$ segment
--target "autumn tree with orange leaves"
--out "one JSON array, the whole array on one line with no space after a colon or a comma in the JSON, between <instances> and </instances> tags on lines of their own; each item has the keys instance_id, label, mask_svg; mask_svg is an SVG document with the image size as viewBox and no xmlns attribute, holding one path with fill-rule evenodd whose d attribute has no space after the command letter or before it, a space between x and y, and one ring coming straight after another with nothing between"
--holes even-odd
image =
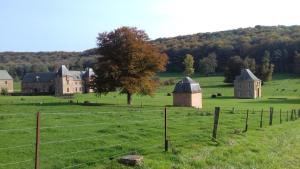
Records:
<instances>
[{"instance_id":1,"label":"autumn tree with orange leaves","mask_svg":"<svg viewBox=\"0 0 300 169\"><path fill-rule=\"evenodd\" d=\"M94 67L95 75L92 85L96 93L101 94L106 94L113 91L120 91L121 94L127 94L127 104L131 105L132 101L132 94L152 95L158 86L157 82L154 78L157 72L164 71L168 59L166 55L161 53L156 47L149 43L149 36L143 31L133 27L122 27L110 32L100 33L97 39L98 50L96 51L103 57L99 57Z\"/></svg>"}]
</instances>

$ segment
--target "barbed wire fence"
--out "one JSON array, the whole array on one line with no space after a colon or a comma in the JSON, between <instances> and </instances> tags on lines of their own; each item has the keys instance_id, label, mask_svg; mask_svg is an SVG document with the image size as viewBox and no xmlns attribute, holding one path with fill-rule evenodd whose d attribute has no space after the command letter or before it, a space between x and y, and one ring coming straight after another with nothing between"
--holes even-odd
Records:
<instances>
[{"instance_id":1,"label":"barbed wire fence","mask_svg":"<svg viewBox=\"0 0 300 169\"><path fill-rule=\"evenodd\" d=\"M243 129L242 132L246 133L249 128L261 128L267 125L271 126L274 124L281 124L287 121L293 121L300 118L300 110L275 110L271 108L268 110L240 109L227 107L223 108L217 107L213 110L209 109L198 109L187 113L172 107L167 107L162 110L151 110L133 109L129 112L151 114L156 114L157 116L151 116L151 119L145 119L141 117L132 120L132 116L126 116L119 112L94 112L78 113L74 112L68 113L37 113L36 115L23 113L8 114L0 114L0 116L19 117L28 117L35 122L36 127L14 128L0 128L0 133L3 135L10 133L18 132L35 133L35 136L30 143L23 144L12 146L0 147L0 152L10 151L20 149L32 154L31 158L26 158L21 160L8 162L0 162L0 168L14 168L10 166L22 166L17 168L24 166L31 168L40 168L40 165L45 166L43 162L53 160L59 158L63 160L72 159L76 156L86 153L95 153L101 157L94 160L88 160L66 163L62 163L63 168L72 168L87 165L95 165L103 161L111 161L123 155L130 154L141 153L144 155L155 153L167 152L176 145L172 143L183 138L189 141L191 135L187 134L185 129L177 128L181 125L188 126L188 122L199 122L200 117L208 117L204 120L210 120L209 126L205 126L206 135L206 139L217 140L218 132L225 125L222 120L223 116L230 116L231 121L239 120L245 122L245 126L239 126L240 123L234 124L233 130L236 127ZM143 134L139 139L128 137L130 133L127 129L116 133L106 133L95 136L86 136L73 138L69 138L50 140L44 140L39 137L44 136L49 132L58 132L55 130L64 130L71 129L75 131L79 129L96 126L97 127L113 125L119 125L134 126L146 124L154 124L151 127L155 129L150 138L144 136ZM51 155L47 154L47 146L53 145L58 146L62 144L77 143L100 142L117 134L127 137L127 142L98 145L93 145L93 148L77 149L73 151L65 153L53 153L56 155ZM68 125L46 125L40 121L47 120L52 117L56 118L61 117L69 118L71 116L95 116L101 120L100 122L91 122L85 121L84 123ZM193 135L199 134L199 128L192 125L190 127ZM144 146L143 143L149 142L149 138L157 144L150 146ZM111 117L118 118L119 121L108 121ZM121 124L125 119L130 121L125 124ZM206 131L212 130L211 134ZM180 118L175 116L181 114ZM194 117L199 115L199 119ZM274 123L275 118L278 122ZM176 123L175 127L172 123ZM106 114L107 117L103 118ZM18 139L16 136L14 139Z\"/></svg>"}]
</instances>

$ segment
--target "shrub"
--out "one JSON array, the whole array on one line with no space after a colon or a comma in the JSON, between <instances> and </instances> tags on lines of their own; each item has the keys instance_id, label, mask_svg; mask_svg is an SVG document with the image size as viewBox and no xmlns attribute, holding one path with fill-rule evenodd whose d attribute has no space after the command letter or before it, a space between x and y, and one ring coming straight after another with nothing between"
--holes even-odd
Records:
<instances>
[{"instance_id":1,"label":"shrub","mask_svg":"<svg viewBox=\"0 0 300 169\"><path fill-rule=\"evenodd\" d=\"M167 93L167 96L171 96L172 94L171 93Z\"/></svg>"},{"instance_id":2,"label":"shrub","mask_svg":"<svg viewBox=\"0 0 300 169\"><path fill-rule=\"evenodd\" d=\"M73 100L69 100L69 103L73 104L75 102Z\"/></svg>"},{"instance_id":3,"label":"shrub","mask_svg":"<svg viewBox=\"0 0 300 169\"><path fill-rule=\"evenodd\" d=\"M212 98L216 98L218 96L216 94L212 94L211 97Z\"/></svg>"},{"instance_id":4,"label":"shrub","mask_svg":"<svg viewBox=\"0 0 300 169\"><path fill-rule=\"evenodd\" d=\"M0 96L1 95L5 96L8 95L8 90L5 88L1 88Z\"/></svg>"},{"instance_id":5,"label":"shrub","mask_svg":"<svg viewBox=\"0 0 300 169\"><path fill-rule=\"evenodd\" d=\"M20 98L21 101L25 101L25 99L24 98Z\"/></svg>"},{"instance_id":6,"label":"shrub","mask_svg":"<svg viewBox=\"0 0 300 169\"><path fill-rule=\"evenodd\" d=\"M175 79L171 78L169 79L168 79L162 82L162 85L166 86L171 85L175 85L176 83Z\"/></svg>"},{"instance_id":7,"label":"shrub","mask_svg":"<svg viewBox=\"0 0 300 169\"><path fill-rule=\"evenodd\" d=\"M242 130L240 129L234 129L233 134L241 134L242 132Z\"/></svg>"},{"instance_id":8,"label":"shrub","mask_svg":"<svg viewBox=\"0 0 300 169\"><path fill-rule=\"evenodd\" d=\"M217 96L222 96L222 94L221 93L217 93Z\"/></svg>"},{"instance_id":9,"label":"shrub","mask_svg":"<svg viewBox=\"0 0 300 169\"><path fill-rule=\"evenodd\" d=\"M84 104L90 104L90 101L86 101L88 100L84 101Z\"/></svg>"},{"instance_id":10,"label":"shrub","mask_svg":"<svg viewBox=\"0 0 300 169\"><path fill-rule=\"evenodd\" d=\"M204 116L205 114L202 112L199 113L200 116Z\"/></svg>"},{"instance_id":11,"label":"shrub","mask_svg":"<svg viewBox=\"0 0 300 169\"><path fill-rule=\"evenodd\" d=\"M211 116L213 114L210 112L206 112L205 115L207 116Z\"/></svg>"}]
</instances>

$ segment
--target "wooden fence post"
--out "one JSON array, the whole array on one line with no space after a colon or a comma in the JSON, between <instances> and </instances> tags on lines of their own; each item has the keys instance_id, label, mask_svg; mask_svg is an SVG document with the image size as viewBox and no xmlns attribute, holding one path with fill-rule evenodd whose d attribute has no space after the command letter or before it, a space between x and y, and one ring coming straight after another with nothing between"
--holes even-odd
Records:
<instances>
[{"instance_id":1,"label":"wooden fence post","mask_svg":"<svg viewBox=\"0 0 300 169\"><path fill-rule=\"evenodd\" d=\"M216 140L217 136L217 132L218 124L219 119L220 107L215 107L214 118L214 123L212 136L212 140Z\"/></svg>"},{"instance_id":2,"label":"wooden fence post","mask_svg":"<svg viewBox=\"0 0 300 169\"><path fill-rule=\"evenodd\" d=\"M37 112L36 119L36 140L35 155L35 169L40 169L40 159L39 161L40 157L40 112Z\"/></svg>"},{"instance_id":3,"label":"wooden fence post","mask_svg":"<svg viewBox=\"0 0 300 169\"><path fill-rule=\"evenodd\" d=\"M290 119L292 122L294 119L293 114L294 116L294 110L292 108Z\"/></svg>"},{"instance_id":4,"label":"wooden fence post","mask_svg":"<svg viewBox=\"0 0 300 169\"><path fill-rule=\"evenodd\" d=\"M247 132L248 128L248 122L249 110L247 110L246 115L245 128L244 132Z\"/></svg>"},{"instance_id":5,"label":"wooden fence post","mask_svg":"<svg viewBox=\"0 0 300 169\"><path fill-rule=\"evenodd\" d=\"M165 106L164 113L164 125L165 123L164 127L165 133L164 138L165 148L165 152L169 151L168 150L168 146L167 131L167 109Z\"/></svg>"},{"instance_id":6,"label":"wooden fence post","mask_svg":"<svg viewBox=\"0 0 300 169\"><path fill-rule=\"evenodd\" d=\"M273 116L273 108L271 106L270 110L270 114L269 125L272 126Z\"/></svg>"},{"instance_id":7,"label":"wooden fence post","mask_svg":"<svg viewBox=\"0 0 300 169\"><path fill-rule=\"evenodd\" d=\"M282 110L280 108L280 124L282 124Z\"/></svg>"},{"instance_id":8,"label":"wooden fence post","mask_svg":"<svg viewBox=\"0 0 300 169\"><path fill-rule=\"evenodd\" d=\"M262 128L263 124L263 110L264 112L263 108L260 115L260 128Z\"/></svg>"}]
</instances>

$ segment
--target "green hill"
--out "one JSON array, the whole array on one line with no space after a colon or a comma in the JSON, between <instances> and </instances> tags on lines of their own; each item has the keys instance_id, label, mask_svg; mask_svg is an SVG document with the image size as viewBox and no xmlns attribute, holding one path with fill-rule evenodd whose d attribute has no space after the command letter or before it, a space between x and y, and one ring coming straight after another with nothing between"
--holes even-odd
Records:
<instances>
[{"instance_id":1,"label":"green hill","mask_svg":"<svg viewBox=\"0 0 300 169\"><path fill-rule=\"evenodd\" d=\"M196 71L199 71L199 60L204 57L213 52L217 55L218 64L217 71L223 72L229 57L237 55L241 56L243 58L247 57L255 58L256 63L260 63L263 55L267 49L270 53L271 61L275 66L275 72L286 73L294 73L295 70L294 57L296 51L300 51L300 26L257 26L253 28L244 28L232 30L208 33L200 33L192 35L180 36L169 38L159 38L150 42L159 47L161 51L167 53L169 57L169 62L167 66L167 71L172 72L183 72L183 57L188 53L193 55L195 59L195 65ZM58 65L63 64L67 65L72 69L81 69L92 66L97 56L94 48L81 52L0 52L0 69L6 69L16 78L21 78L26 72L47 71L53 71Z\"/></svg>"}]
</instances>

